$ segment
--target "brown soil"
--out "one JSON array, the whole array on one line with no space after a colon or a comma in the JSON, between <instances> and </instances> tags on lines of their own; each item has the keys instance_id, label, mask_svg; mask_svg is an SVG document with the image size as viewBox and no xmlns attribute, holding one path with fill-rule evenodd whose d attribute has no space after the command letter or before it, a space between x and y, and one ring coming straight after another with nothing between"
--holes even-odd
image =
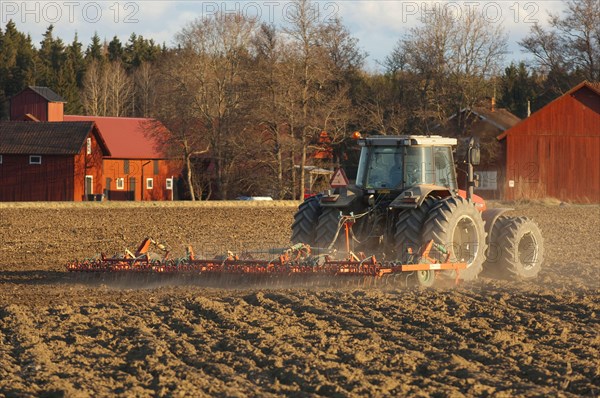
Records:
<instances>
[{"instance_id":1,"label":"brown soil","mask_svg":"<svg viewBox=\"0 0 600 398\"><path fill-rule=\"evenodd\" d=\"M518 206L516 213L534 217L544 232L547 259L538 280L516 283L483 278L467 285L445 289L394 288L388 289L349 288L332 290L319 288L206 288L179 282L130 286L103 280L83 281L63 271L66 260L134 248L145 235L171 245L175 253L191 242L198 252L209 253L246 248L273 247L287 245L294 206L289 204L204 206L168 205L128 206L89 204L54 206L0 206L0 396L395 396L597 396L600 392L600 257L597 253L600 233L600 206L551 206L542 204Z\"/></svg>"}]
</instances>

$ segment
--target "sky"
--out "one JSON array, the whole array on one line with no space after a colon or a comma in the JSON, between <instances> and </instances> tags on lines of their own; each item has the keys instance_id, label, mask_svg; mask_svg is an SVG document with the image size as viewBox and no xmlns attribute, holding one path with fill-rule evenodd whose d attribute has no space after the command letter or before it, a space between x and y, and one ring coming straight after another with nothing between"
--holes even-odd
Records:
<instances>
[{"instance_id":1,"label":"sky","mask_svg":"<svg viewBox=\"0 0 600 398\"><path fill-rule=\"evenodd\" d=\"M29 33L36 44L40 42L43 34L51 23L55 26L55 35L67 42L71 42L76 31L85 46L96 31L102 39L109 41L116 35L125 44L132 32L168 46L173 44L176 33L196 18L213 15L217 12L240 12L244 15L257 18L262 22L284 24L289 21L293 5L287 1L269 0L247 1L210 1L188 0L170 1L148 0L127 1L107 0L68 0L46 1L0 0L0 24L4 27L11 18L19 30ZM419 0L415 1L399 0L354 0L332 1L324 0L314 2L319 18L325 21L339 17L354 36L359 39L359 46L368 53L367 69L378 70L379 64L392 50L397 42L410 28L418 25L419 17L436 8L450 11L455 15L473 9L492 24L502 24L509 38L507 62L522 60L526 58L517 43L526 36L535 21L546 26L549 12L561 13L565 8L563 0L516 0L444 1Z\"/></svg>"}]
</instances>

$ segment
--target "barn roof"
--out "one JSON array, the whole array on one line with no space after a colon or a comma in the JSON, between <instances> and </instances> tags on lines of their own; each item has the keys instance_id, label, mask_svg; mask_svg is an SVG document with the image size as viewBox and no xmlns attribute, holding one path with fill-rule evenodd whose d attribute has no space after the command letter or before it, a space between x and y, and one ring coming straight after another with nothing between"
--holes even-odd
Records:
<instances>
[{"instance_id":1,"label":"barn roof","mask_svg":"<svg viewBox=\"0 0 600 398\"><path fill-rule=\"evenodd\" d=\"M545 110L548 106L561 99L567 96L571 95L575 93L583 88L588 88L594 93L600 96L600 82L595 82L583 81L571 89L561 96L557 98L536 112L531 116L529 118L523 119L521 123L525 122L534 115ZM511 129L508 129L501 134L497 136L497 140L503 140L510 133Z\"/></svg>"},{"instance_id":2,"label":"barn roof","mask_svg":"<svg viewBox=\"0 0 600 398\"><path fill-rule=\"evenodd\" d=\"M60 102L65 103L68 101L66 101L59 95L48 87L34 86L29 86L28 88L35 92L50 102Z\"/></svg>"},{"instance_id":3,"label":"barn roof","mask_svg":"<svg viewBox=\"0 0 600 398\"><path fill-rule=\"evenodd\" d=\"M490 123L497 127L501 130L506 130L512 127L521 121L521 119L504 108L498 108L493 111L490 109L478 107L471 110L476 115L481 119Z\"/></svg>"},{"instance_id":4,"label":"barn roof","mask_svg":"<svg viewBox=\"0 0 600 398\"><path fill-rule=\"evenodd\" d=\"M163 124L153 119L142 118L107 117L90 116L64 115L64 121L92 121L96 123L101 134L104 138L111 153L110 157L118 159L163 159L167 157L160 150L160 141L157 137L168 132Z\"/></svg>"},{"instance_id":5,"label":"barn roof","mask_svg":"<svg viewBox=\"0 0 600 398\"><path fill-rule=\"evenodd\" d=\"M79 153L89 134L93 131L95 126L93 122L36 122L14 121L2 121L0 124L0 154L22 154L45 155L74 155ZM100 135L96 133L96 137L105 154L110 154Z\"/></svg>"}]
</instances>

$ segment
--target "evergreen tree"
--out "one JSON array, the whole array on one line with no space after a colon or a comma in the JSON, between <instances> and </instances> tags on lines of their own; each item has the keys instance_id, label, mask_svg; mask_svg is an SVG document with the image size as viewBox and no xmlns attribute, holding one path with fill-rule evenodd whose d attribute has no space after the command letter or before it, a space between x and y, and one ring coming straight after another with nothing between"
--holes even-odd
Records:
<instances>
[{"instance_id":1,"label":"evergreen tree","mask_svg":"<svg viewBox=\"0 0 600 398\"><path fill-rule=\"evenodd\" d=\"M45 86L58 91L59 81L60 80L59 75L63 75L62 69L65 64L67 56L65 52L65 47L63 41L59 38L54 38L53 33L54 26L50 25L43 36L38 53L39 54L36 73L38 78L38 84Z\"/></svg>"},{"instance_id":2,"label":"evergreen tree","mask_svg":"<svg viewBox=\"0 0 600 398\"><path fill-rule=\"evenodd\" d=\"M76 32L72 43L67 49L67 58L73 64L74 72L76 76L77 87L81 88L83 83L83 79L85 75L85 70L86 68L84 56L82 48L83 48L82 43L78 39L78 35Z\"/></svg>"},{"instance_id":3,"label":"evergreen tree","mask_svg":"<svg viewBox=\"0 0 600 398\"><path fill-rule=\"evenodd\" d=\"M124 50L124 60L129 70L136 69L145 62L153 62L158 58L162 51L161 46L156 44L153 39L147 40L142 36L138 36L134 33L132 33L128 42Z\"/></svg>"},{"instance_id":4,"label":"evergreen tree","mask_svg":"<svg viewBox=\"0 0 600 398\"><path fill-rule=\"evenodd\" d=\"M536 82L534 77L530 75L524 63L522 61L518 66L513 63L505 69L505 72L501 79L499 106L504 107L516 115L521 118L527 117L528 109L528 101L533 101L536 97Z\"/></svg>"},{"instance_id":5,"label":"evergreen tree","mask_svg":"<svg viewBox=\"0 0 600 398\"><path fill-rule=\"evenodd\" d=\"M85 60L88 65L91 61L95 60L101 63L105 62L103 47L102 43L100 38L96 32L92 38L92 40L87 49L86 48Z\"/></svg>"},{"instance_id":6,"label":"evergreen tree","mask_svg":"<svg viewBox=\"0 0 600 398\"><path fill-rule=\"evenodd\" d=\"M124 50L122 45L118 37L114 36L112 40L108 45L108 60L112 62L123 59Z\"/></svg>"},{"instance_id":7,"label":"evergreen tree","mask_svg":"<svg viewBox=\"0 0 600 398\"><path fill-rule=\"evenodd\" d=\"M35 65L36 53L30 36L24 34L18 31L13 21L9 21L6 26L6 31L0 34L0 118L8 119L9 113L8 98L16 94L27 86L32 85L36 83L36 69Z\"/></svg>"},{"instance_id":8,"label":"evergreen tree","mask_svg":"<svg viewBox=\"0 0 600 398\"><path fill-rule=\"evenodd\" d=\"M59 83L57 88L62 96L68 102L65 106L65 112L69 114L82 114L83 108L80 97L80 90L82 87L86 69L82 51L82 44L78 41L78 37L76 33L74 40L66 50L66 61L59 75Z\"/></svg>"}]
</instances>

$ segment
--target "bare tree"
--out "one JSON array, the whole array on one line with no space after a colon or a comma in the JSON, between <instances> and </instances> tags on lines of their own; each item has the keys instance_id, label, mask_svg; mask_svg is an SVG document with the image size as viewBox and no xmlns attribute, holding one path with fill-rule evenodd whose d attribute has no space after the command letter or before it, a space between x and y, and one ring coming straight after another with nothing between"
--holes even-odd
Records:
<instances>
[{"instance_id":1,"label":"bare tree","mask_svg":"<svg viewBox=\"0 0 600 398\"><path fill-rule=\"evenodd\" d=\"M127 116L133 96L133 83L131 78L127 73L120 61L116 61L106 64L100 64L97 60L93 60L89 65L84 78L82 94L84 109L88 115L103 116Z\"/></svg>"},{"instance_id":2,"label":"bare tree","mask_svg":"<svg viewBox=\"0 0 600 398\"><path fill-rule=\"evenodd\" d=\"M301 198L304 193L305 169L307 162L308 149L321 131L333 132L337 135L347 127L348 116L342 117L341 110L346 111L349 106L346 87L337 80L335 61L339 61L342 68L342 58L335 59L332 55L342 54L341 44L348 44L339 29L320 20L320 14L309 0L294 0L289 25L284 28L284 32L289 38L283 63L286 73L285 85L287 89L282 99L285 105L289 127L293 138L298 139L300 152L299 177L299 184L297 184L295 172L292 176L292 185L298 187ZM296 155L293 147L290 160L295 163Z\"/></svg>"},{"instance_id":3,"label":"bare tree","mask_svg":"<svg viewBox=\"0 0 600 398\"><path fill-rule=\"evenodd\" d=\"M552 88L557 94L561 94L579 80L586 79L590 81L600 81L600 3L596 0L568 0L564 18L558 15L550 14L549 21L550 29L544 29L538 23L532 27L528 36L523 40L519 44L535 57L536 66L547 74Z\"/></svg>"},{"instance_id":4,"label":"bare tree","mask_svg":"<svg viewBox=\"0 0 600 398\"><path fill-rule=\"evenodd\" d=\"M196 20L176 35L178 44L188 56L185 67L192 73L184 73L185 86L189 93L197 116L201 121L211 147L211 154L215 163L217 188L224 199L229 196L229 186L231 177L229 164L234 158L232 140L243 140L244 136L240 133L247 126L247 118L250 114L248 107L252 100L247 93L248 88L250 55L248 50L256 25L254 20L238 15L227 14Z\"/></svg>"},{"instance_id":5,"label":"bare tree","mask_svg":"<svg viewBox=\"0 0 600 398\"><path fill-rule=\"evenodd\" d=\"M103 79L104 78L103 69L100 63L95 59L90 62L86 71L83 83L82 100L85 112L89 115L95 115L102 116L106 114L106 107L104 106L105 92L105 85Z\"/></svg>"},{"instance_id":6,"label":"bare tree","mask_svg":"<svg viewBox=\"0 0 600 398\"><path fill-rule=\"evenodd\" d=\"M489 92L489 79L500 71L507 44L507 37L501 25L494 25L473 9L455 16L441 8L435 8L433 12L426 14L421 21L421 26L411 29L404 39L400 40L392 54L387 58L386 63L389 73L408 73L418 77L419 94L417 98L420 105L418 114L423 123L422 128L427 130L430 123L438 124L446 119L450 112L455 112L466 107L471 107L480 101Z\"/></svg>"},{"instance_id":7,"label":"bare tree","mask_svg":"<svg viewBox=\"0 0 600 398\"><path fill-rule=\"evenodd\" d=\"M107 83L106 97L108 101L106 110L107 116L121 117L122 116L129 116L128 112L131 108L131 104L133 99L134 87L132 78L127 73L121 62L122 61L114 61L108 64L104 72L104 78Z\"/></svg>"},{"instance_id":8,"label":"bare tree","mask_svg":"<svg viewBox=\"0 0 600 398\"><path fill-rule=\"evenodd\" d=\"M161 145L163 150L173 157L182 159L185 169L185 175L189 196L192 201L202 198L204 183L202 176L197 176L195 170L194 159L206 154L210 149L204 125L198 113L194 99L194 91L190 89L189 81L193 72L188 66L194 56L184 49L173 53L163 61L159 68L159 72L156 77L157 99L156 116L169 130L166 135L164 131L149 128L150 132Z\"/></svg>"},{"instance_id":9,"label":"bare tree","mask_svg":"<svg viewBox=\"0 0 600 398\"><path fill-rule=\"evenodd\" d=\"M134 79L135 91L134 89L135 98L132 102L134 106L134 114L143 117L149 117L156 104L156 100L155 73L153 65L148 62L143 62L134 72Z\"/></svg>"}]
</instances>

